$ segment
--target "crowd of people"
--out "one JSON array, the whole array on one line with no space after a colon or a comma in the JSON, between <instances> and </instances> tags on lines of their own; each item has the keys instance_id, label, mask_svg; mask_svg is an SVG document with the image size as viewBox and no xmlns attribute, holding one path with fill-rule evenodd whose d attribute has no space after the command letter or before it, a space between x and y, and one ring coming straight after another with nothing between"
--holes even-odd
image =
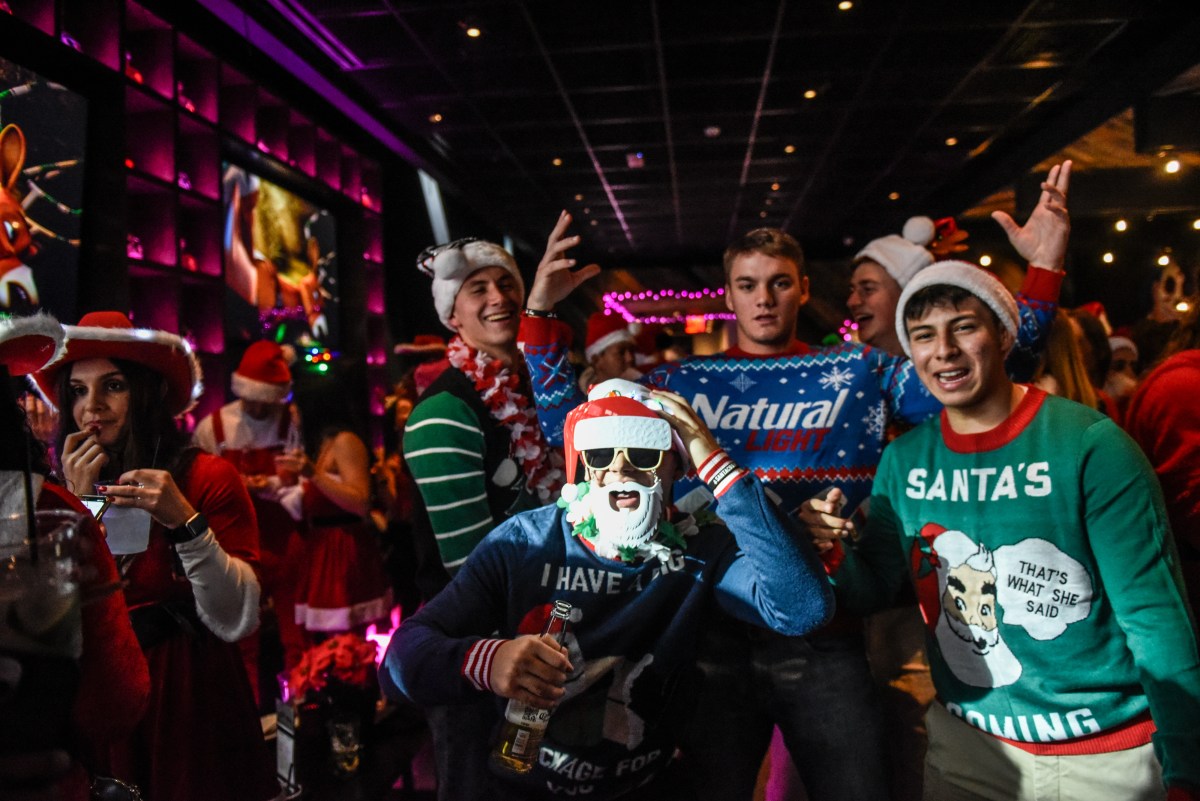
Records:
<instances>
[{"instance_id":1,"label":"crowd of people","mask_svg":"<svg viewBox=\"0 0 1200 801\"><path fill-rule=\"evenodd\" d=\"M528 291L513 255L494 243L469 238L430 248L417 258L449 342L407 343L410 369L389 407L390 437L374 458L337 393L296 385L286 349L268 340L249 345L231 379L232 401L186 432L176 422L198 397L201 374L192 350L174 333L136 329L121 312L92 312L70 327L42 318L0 324L0 356L11 375L29 374L59 413L51 443L42 401L6 399L8 441L29 443L0 476L37 476L37 508L77 509L84 495L105 501L105 528L83 517L89 565L80 676L67 739L50 748L0 756L0 777L75 799L96 791L138 793L145 799L272 799L280 793L257 716L275 690L258 677L273 647L290 668L314 645L404 613L378 668L384 697L420 707L430 732L439 801L556 798L752 799L765 782L776 799L1200 799L1200 657L1193 609L1200 596L1200 416L1194 389L1200 366L1200 309L1182 304L1185 278L1177 264L1162 270L1147 320L1114 332L1099 304L1059 308L1069 237L1070 161L1052 168L1025 223L994 214L1027 272L1015 294L984 268L952 257L966 250L952 223L920 217L863 247L852 262L847 303L859 340L820 348L797 339L797 315L810 296L803 249L788 233L764 227L737 238L724 253L725 302L734 316L729 347L716 354L638 360L640 336L615 315L593 313L580 348L555 311L600 269L576 264L570 214L559 215ZM501 729L532 739L532 757L519 769L493 757ZM562 602L570 605L568 631L557 639L539 633Z\"/></svg>"}]
</instances>

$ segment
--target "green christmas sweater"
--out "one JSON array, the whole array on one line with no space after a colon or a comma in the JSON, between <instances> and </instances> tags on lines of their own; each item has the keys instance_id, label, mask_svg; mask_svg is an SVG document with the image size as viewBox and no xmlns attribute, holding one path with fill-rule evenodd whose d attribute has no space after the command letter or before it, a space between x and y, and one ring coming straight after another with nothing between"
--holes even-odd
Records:
<instances>
[{"instance_id":1,"label":"green christmas sweater","mask_svg":"<svg viewBox=\"0 0 1200 801\"><path fill-rule=\"evenodd\" d=\"M1154 472L1134 442L1108 418L1083 406L1030 388L1010 418L992 431L964 436L951 430L943 413L896 440L884 452L870 502L869 521L861 540L848 549L834 576L839 603L861 612L882 606L908 575L914 584L927 626L928 651L939 700L965 722L1035 753L1092 753L1124 749L1152 737L1167 782L1200 787L1200 661L1160 489Z\"/></svg>"}]
</instances>

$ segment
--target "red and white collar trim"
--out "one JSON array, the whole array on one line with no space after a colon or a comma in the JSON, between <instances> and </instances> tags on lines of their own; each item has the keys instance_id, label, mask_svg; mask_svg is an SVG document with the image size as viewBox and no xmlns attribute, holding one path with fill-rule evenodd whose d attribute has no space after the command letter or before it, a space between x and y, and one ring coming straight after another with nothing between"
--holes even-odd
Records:
<instances>
[{"instance_id":1,"label":"red and white collar trim","mask_svg":"<svg viewBox=\"0 0 1200 801\"><path fill-rule=\"evenodd\" d=\"M939 423L944 443L954 453L976 453L996 450L1012 442L1025 430L1035 417L1047 395L1045 391L1031 385L1021 385L1026 387L1025 394L1008 418L994 428L984 432L964 434L955 432L950 426L946 409L942 410Z\"/></svg>"}]
</instances>

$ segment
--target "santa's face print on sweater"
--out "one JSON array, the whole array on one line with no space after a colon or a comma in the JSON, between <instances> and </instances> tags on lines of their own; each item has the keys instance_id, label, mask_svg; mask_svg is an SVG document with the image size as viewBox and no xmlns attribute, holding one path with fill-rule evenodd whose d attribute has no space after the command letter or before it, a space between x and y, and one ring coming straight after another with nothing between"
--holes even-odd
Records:
<instances>
[{"instance_id":1,"label":"santa's face print on sweater","mask_svg":"<svg viewBox=\"0 0 1200 801\"><path fill-rule=\"evenodd\" d=\"M1019 681L1024 670L1005 639L1005 633L1023 631L1036 641L1055 640L1069 625L1088 616L1094 591L1083 566L1045 539L1031 538L993 550L960 531L948 530L936 523L927 523L914 543L912 558L920 605L948 668L961 682L974 687L1004 687Z\"/></svg>"}]
</instances>

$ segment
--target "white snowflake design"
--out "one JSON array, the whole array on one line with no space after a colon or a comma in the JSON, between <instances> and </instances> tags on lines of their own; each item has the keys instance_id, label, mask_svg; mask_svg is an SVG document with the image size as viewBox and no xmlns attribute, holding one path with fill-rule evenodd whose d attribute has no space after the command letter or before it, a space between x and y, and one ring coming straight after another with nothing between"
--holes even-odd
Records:
<instances>
[{"instance_id":1,"label":"white snowflake design","mask_svg":"<svg viewBox=\"0 0 1200 801\"><path fill-rule=\"evenodd\" d=\"M887 419L885 405L882 401L871 408L862 420L866 427L866 434L873 436L882 435L886 427Z\"/></svg>"},{"instance_id":2,"label":"white snowflake design","mask_svg":"<svg viewBox=\"0 0 1200 801\"><path fill-rule=\"evenodd\" d=\"M757 382L750 378L744 373L739 373L738 376L730 383L741 392L744 393L752 386L754 386Z\"/></svg>"},{"instance_id":3,"label":"white snowflake design","mask_svg":"<svg viewBox=\"0 0 1200 801\"><path fill-rule=\"evenodd\" d=\"M820 385L824 388L838 391L842 389L844 385L848 385L853 382L854 374L848 369L843 369L835 365L829 372L823 373L819 381Z\"/></svg>"}]
</instances>

